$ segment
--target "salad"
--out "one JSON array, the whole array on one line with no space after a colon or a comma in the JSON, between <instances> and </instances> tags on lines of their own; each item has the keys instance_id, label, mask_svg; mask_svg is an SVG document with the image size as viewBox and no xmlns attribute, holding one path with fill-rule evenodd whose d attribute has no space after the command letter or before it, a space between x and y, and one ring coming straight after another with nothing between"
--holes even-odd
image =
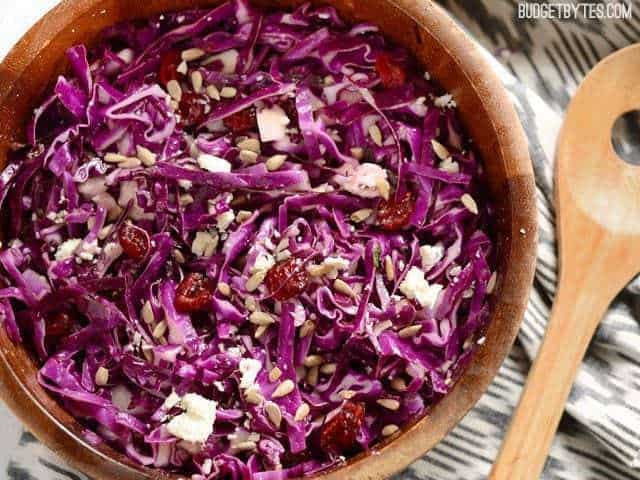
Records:
<instances>
[{"instance_id":1,"label":"salad","mask_svg":"<svg viewBox=\"0 0 640 480\"><path fill-rule=\"evenodd\" d=\"M308 475L340 464L346 458L400 432L402 425L423 415L450 390L482 337L489 313L488 298L496 282L490 204L483 187L482 166L458 120L454 98L442 90L406 51L390 43L373 24L346 24L332 8L304 5L293 11L264 11L241 0L231 0L210 10L189 10L116 25L104 31L94 49L79 45L68 49L69 73L59 77L27 126L27 144L17 147L0 177L0 205L7 218L6 241L0 250L0 318L11 340L29 347L39 365L38 381L83 425L90 444L107 443L141 464L201 479L283 479Z\"/></svg>"}]
</instances>

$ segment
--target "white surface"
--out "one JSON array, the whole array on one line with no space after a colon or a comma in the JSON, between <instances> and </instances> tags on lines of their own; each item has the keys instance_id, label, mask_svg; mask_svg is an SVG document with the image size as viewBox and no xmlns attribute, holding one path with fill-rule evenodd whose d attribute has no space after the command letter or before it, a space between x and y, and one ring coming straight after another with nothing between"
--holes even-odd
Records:
<instances>
[{"instance_id":1,"label":"white surface","mask_svg":"<svg viewBox=\"0 0 640 480\"><path fill-rule=\"evenodd\" d=\"M0 39L0 59L4 57L16 42L28 29L35 22L48 10L59 2L56 0L20 0L16 1L6 0L0 0L0 31L3 35Z\"/></svg>"}]
</instances>

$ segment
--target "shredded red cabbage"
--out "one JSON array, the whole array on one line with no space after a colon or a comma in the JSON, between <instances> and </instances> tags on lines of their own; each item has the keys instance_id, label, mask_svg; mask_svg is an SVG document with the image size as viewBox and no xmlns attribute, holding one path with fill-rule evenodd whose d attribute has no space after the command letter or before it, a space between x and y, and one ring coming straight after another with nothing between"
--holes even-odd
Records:
<instances>
[{"instance_id":1,"label":"shredded red cabbage","mask_svg":"<svg viewBox=\"0 0 640 480\"><path fill-rule=\"evenodd\" d=\"M89 430L93 444L98 436L140 463L201 479L284 479L317 472L369 447L424 413L451 388L482 335L495 278L492 272L494 243L489 234L491 210L482 186L482 168L459 124L453 98L435 85L406 51L389 43L371 24L346 25L332 8L303 6L292 12L267 12L233 0L208 11L196 10L161 15L144 22L119 24L105 31L98 46L89 52L81 45L68 49L69 74L59 77L50 96L36 109L28 130L28 145L18 151L0 176L0 201L9 218L7 245L0 251L0 316L11 339L28 344L41 363L38 380Z\"/></svg>"}]
</instances>

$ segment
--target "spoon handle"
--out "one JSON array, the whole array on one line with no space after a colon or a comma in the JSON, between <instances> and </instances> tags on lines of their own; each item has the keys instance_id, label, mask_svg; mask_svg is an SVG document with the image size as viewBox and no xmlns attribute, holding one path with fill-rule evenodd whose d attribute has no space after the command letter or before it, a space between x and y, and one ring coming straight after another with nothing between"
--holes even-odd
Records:
<instances>
[{"instance_id":1,"label":"spoon handle","mask_svg":"<svg viewBox=\"0 0 640 480\"><path fill-rule=\"evenodd\" d=\"M539 478L579 366L596 328L612 297L606 289L595 290L587 285L573 285L565 289L561 282L545 337L528 377L524 390L489 478L491 480L533 480ZM586 284L593 283L584 278Z\"/></svg>"}]
</instances>

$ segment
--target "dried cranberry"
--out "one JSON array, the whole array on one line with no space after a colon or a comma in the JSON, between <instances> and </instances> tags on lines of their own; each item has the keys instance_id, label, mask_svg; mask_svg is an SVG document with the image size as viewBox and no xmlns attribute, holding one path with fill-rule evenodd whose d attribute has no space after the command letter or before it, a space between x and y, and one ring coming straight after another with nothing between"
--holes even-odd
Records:
<instances>
[{"instance_id":1,"label":"dried cranberry","mask_svg":"<svg viewBox=\"0 0 640 480\"><path fill-rule=\"evenodd\" d=\"M183 312L194 312L206 310L211 304L213 297L213 282L200 273L194 272L188 274L177 287L174 304L177 309Z\"/></svg>"},{"instance_id":2,"label":"dried cranberry","mask_svg":"<svg viewBox=\"0 0 640 480\"><path fill-rule=\"evenodd\" d=\"M287 300L303 292L307 286L309 281L309 276L301 260L295 257L289 259L279 263L272 267L268 272L265 278L265 284L275 300L282 301Z\"/></svg>"},{"instance_id":3,"label":"dried cranberry","mask_svg":"<svg viewBox=\"0 0 640 480\"><path fill-rule=\"evenodd\" d=\"M45 322L45 341L48 349L52 350L59 341L73 332L74 328L74 322L72 318L68 313L62 312L54 312L48 316Z\"/></svg>"},{"instance_id":4,"label":"dried cranberry","mask_svg":"<svg viewBox=\"0 0 640 480\"><path fill-rule=\"evenodd\" d=\"M364 419L365 410L363 404L348 401L344 405L341 410L322 427L320 434L320 446L322 450L328 453L336 455L348 453L352 451L356 446L356 439Z\"/></svg>"},{"instance_id":5,"label":"dried cranberry","mask_svg":"<svg viewBox=\"0 0 640 480\"><path fill-rule=\"evenodd\" d=\"M179 103L180 123L184 126L195 126L204 122L205 118L205 106L208 102L204 96L191 92L183 92Z\"/></svg>"},{"instance_id":6,"label":"dried cranberry","mask_svg":"<svg viewBox=\"0 0 640 480\"><path fill-rule=\"evenodd\" d=\"M397 231L404 227L408 222L414 210L415 204L414 195L410 192L406 192L404 196L398 199L392 194L388 200L381 201L378 207L377 216L377 223L383 230L392 231Z\"/></svg>"},{"instance_id":7,"label":"dried cranberry","mask_svg":"<svg viewBox=\"0 0 640 480\"><path fill-rule=\"evenodd\" d=\"M248 108L235 113L234 113L223 119L224 126L234 133L238 133L257 128L257 122L255 108Z\"/></svg>"},{"instance_id":8,"label":"dried cranberry","mask_svg":"<svg viewBox=\"0 0 640 480\"><path fill-rule=\"evenodd\" d=\"M181 74L177 70L178 66L182 61L180 52L176 50L170 50L164 54L161 59L161 63L158 72L161 85L166 85L171 80L177 80L181 78Z\"/></svg>"},{"instance_id":9,"label":"dried cranberry","mask_svg":"<svg viewBox=\"0 0 640 480\"><path fill-rule=\"evenodd\" d=\"M375 67L385 88L396 88L402 86L406 83L406 74L403 68L394 61L389 54L384 53L378 55L376 59Z\"/></svg>"},{"instance_id":10,"label":"dried cranberry","mask_svg":"<svg viewBox=\"0 0 640 480\"><path fill-rule=\"evenodd\" d=\"M140 260L146 256L150 248L150 239L146 230L131 224L125 223L120 229L118 233L119 242L125 254L132 259Z\"/></svg>"}]
</instances>

